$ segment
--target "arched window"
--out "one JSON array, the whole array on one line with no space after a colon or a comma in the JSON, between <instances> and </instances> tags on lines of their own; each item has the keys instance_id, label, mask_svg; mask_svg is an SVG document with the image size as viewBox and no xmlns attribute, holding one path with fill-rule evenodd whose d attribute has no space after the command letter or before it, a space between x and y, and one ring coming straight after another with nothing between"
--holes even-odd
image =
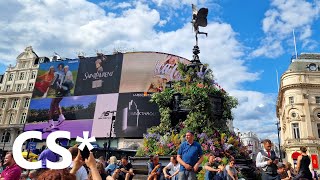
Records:
<instances>
[{"instance_id":1,"label":"arched window","mask_svg":"<svg viewBox=\"0 0 320 180\"><path fill-rule=\"evenodd\" d=\"M1 142L4 143L10 142L11 138L11 136L10 132L6 131L4 132L3 133L1 138Z\"/></svg>"}]
</instances>

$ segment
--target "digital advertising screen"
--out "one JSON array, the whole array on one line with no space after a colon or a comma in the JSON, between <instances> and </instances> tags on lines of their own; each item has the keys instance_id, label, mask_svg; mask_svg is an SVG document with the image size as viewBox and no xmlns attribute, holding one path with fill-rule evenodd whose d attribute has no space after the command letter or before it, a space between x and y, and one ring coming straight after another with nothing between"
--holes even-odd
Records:
<instances>
[{"instance_id":1,"label":"digital advertising screen","mask_svg":"<svg viewBox=\"0 0 320 180\"><path fill-rule=\"evenodd\" d=\"M77 73L79 65L79 60L70 60L68 61L58 61L46 63L41 63L39 67L38 72L37 78L35 84L32 98L50 98L70 96L74 95L74 90L76 85Z\"/></svg>"},{"instance_id":2,"label":"digital advertising screen","mask_svg":"<svg viewBox=\"0 0 320 180\"><path fill-rule=\"evenodd\" d=\"M144 133L146 133L148 128L159 125L160 121L160 116L157 104L149 102L153 93L162 91L166 82L170 81L179 80L181 76L178 71L178 62L189 64L189 61L178 56L163 53L153 52L137 52L133 53L106 55L94 57L86 57L74 60L70 60L50 62L40 64L33 94L30 104L27 120L23 131L28 131L35 130L43 132L43 138L47 137L49 133L60 130L71 132L71 138L75 138L82 135L83 131L89 131L91 135L99 138L120 137L125 137L142 138Z\"/></svg>"},{"instance_id":3,"label":"digital advertising screen","mask_svg":"<svg viewBox=\"0 0 320 180\"><path fill-rule=\"evenodd\" d=\"M150 102L151 97L152 93L144 93L139 92L135 93L120 93L118 101L117 114L114 127L115 127L115 133L116 137L143 137L143 134L146 133L147 128L154 126L159 125L160 121L160 115L158 107L155 103Z\"/></svg>"},{"instance_id":4,"label":"digital advertising screen","mask_svg":"<svg viewBox=\"0 0 320 180\"><path fill-rule=\"evenodd\" d=\"M116 55L109 56L93 57L80 59L80 63L78 71L77 85L75 89L75 95L80 96L80 95L103 94L114 93L118 93L119 89L120 80L122 65L122 60L123 54L118 54Z\"/></svg>"},{"instance_id":5,"label":"digital advertising screen","mask_svg":"<svg viewBox=\"0 0 320 180\"><path fill-rule=\"evenodd\" d=\"M166 82L171 81L178 80L182 77L178 71L178 63L189 63L189 61L183 58L177 56L161 53L138 53L130 53L124 54L123 61L121 78L120 85L120 93L131 92L159 92L164 87Z\"/></svg>"},{"instance_id":6,"label":"digital advertising screen","mask_svg":"<svg viewBox=\"0 0 320 180\"><path fill-rule=\"evenodd\" d=\"M62 131L69 131L71 134L71 138L75 138L78 136L82 136L82 131L87 131L91 132L97 96L95 95L91 95L89 96L75 96L67 97L53 98L33 99L30 104L28 116L24 129L24 131L41 131L43 134L43 138L46 138L49 133L59 130Z\"/></svg>"}]
</instances>

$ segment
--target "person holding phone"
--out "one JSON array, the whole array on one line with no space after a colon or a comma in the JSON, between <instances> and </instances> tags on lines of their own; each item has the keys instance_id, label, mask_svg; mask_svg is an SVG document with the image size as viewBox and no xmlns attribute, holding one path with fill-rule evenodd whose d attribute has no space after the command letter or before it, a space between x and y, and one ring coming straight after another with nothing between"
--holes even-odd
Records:
<instances>
[{"instance_id":1,"label":"person holding phone","mask_svg":"<svg viewBox=\"0 0 320 180\"><path fill-rule=\"evenodd\" d=\"M256 167L257 167L262 169L262 180L280 180L280 177L277 171L278 169L277 165L279 161L278 160L274 151L272 149L271 151L272 144L270 140L269 139L265 139L263 142L264 149L260 151L257 155L256 160Z\"/></svg>"},{"instance_id":2,"label":"person holding phone","mask_svg":"<svg viewBox=\"0 0 320 180\"><path fill-rule=\"evenodd\" d=\"M82 164L79 169L76 171L75 175L77 180L88 180L88 175L86 170L84 166ZM69 150L72 156L72 162L70 166L72 168L74 164L74 160L75 161L78 154L78 148L76 147L72 147L70 148L69 149Z\"/></svg>"}]
</instances>

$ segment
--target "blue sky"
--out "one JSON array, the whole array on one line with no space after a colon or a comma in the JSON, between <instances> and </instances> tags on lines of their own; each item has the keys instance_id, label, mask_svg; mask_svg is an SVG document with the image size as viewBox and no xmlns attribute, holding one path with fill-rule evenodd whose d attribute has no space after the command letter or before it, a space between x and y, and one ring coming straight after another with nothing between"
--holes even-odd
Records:
<instances>
[{"instance_id":1,"label":"blue sky","mask_svg":"<svg viewBox=\"0 0 320 180\"><path fill-rule=\"evenodd\" d=\"M82 106L86 107L91 103L96 101L96 95L93 95L89 96L80 96L66 97L61 100L60 105L63 107L68 107L74 105L84 105ZM49 109L52 99L50 98L45 98L43 99L33 99L30 104L30 109Z\"/></svg>"},{"instance_id":2,"label":"blue sky","mask_svg":"<svg viewBox=\"0 0 320 180\"><path fill-rule=\"evenodd\" d=\"M94 56L97 51L109 54L116 50L125 51L155 51L171 53L191 59L194 40L191 23L191 2L200 7L209 7L208 26L199 30L208 32L208 38L202 36L199 38L200 54L201 61L209 64L213 70L217 81L222 86L232 95L239 99L240 105L234 111L234 126L243 132L252 130L262 138L276 139L276 121L275 108L277 93L277 81L276 70L281 75L287 68L294 53L292 29L295 29L298 53L305 52L319 52L319 28L320 0L267 0L263 1L251 0L140 0L117 1L113 0L106 1L102 0L42 0L38 1L24 0L14 0L5 2L0 0L0 73L5 72L5 66L15 63L15 59L26 46L31 45L39 56L50 56L57 52L63 57L75 58L79 52L84 52L86 56Z\"/></svg>"}]
</instances>

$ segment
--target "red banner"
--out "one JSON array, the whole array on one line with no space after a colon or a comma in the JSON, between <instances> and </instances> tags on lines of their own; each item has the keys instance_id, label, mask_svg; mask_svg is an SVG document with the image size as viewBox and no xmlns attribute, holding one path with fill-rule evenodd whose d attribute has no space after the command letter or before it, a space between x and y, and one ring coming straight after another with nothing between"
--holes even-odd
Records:
<instances>
[{"instance_id":1,"label":"red banner","mask_svg":"<svg viewBox=\"0 0 320 180\"><path fill-rule=\"evenodd\" d=\"M312 165L314 169L319 169L318 158L319 157L315 154L312 154L311 157Z\"/></svg>"}]
</instances>

